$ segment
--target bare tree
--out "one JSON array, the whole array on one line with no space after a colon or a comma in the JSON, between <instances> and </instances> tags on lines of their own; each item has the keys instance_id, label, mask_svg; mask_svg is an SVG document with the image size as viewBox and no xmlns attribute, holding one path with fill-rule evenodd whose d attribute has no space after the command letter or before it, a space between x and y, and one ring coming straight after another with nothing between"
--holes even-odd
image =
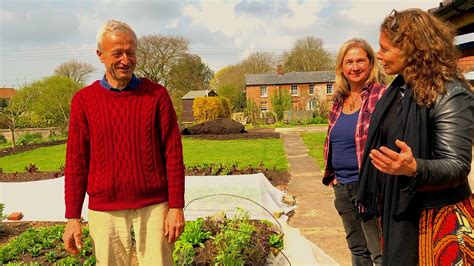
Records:
<instances>
[{"instance_id":1,"label":"bare tree","mask_svg":"<svg viewBox=\"0 0 474 266\"><path fill-rule=\"evenodd\" d=\"M291 51L283 53L282 58L284 63L285 71L299 71L303 72L308 71L313 71L334 70L334 60L330 53L323 48L323 41L319 38L309 36L304 38L297 40Z\"/></svg>"},{"instance_id":2,"label":"bare tree","mask_svg":"<svg viewBox=\"0 0 474 266\"><path fill-rule=\"evenodd\" d=\"M169 74L169 81L167 87L169 92L172 97L181 97L189 91L194 90L203 90L209 88L209 82L215 73L211 70L208 66L202 62L200 57L196 55L185 54L176 64L171 67Z\"/></svg>"},{"instance_id":3,"label":"bare tree","mask_svg":"<svg viewBox=\"0 0 474 266\"><path fill-rule=\"evenodd\" d=\"M245 74L261 74L273 72L278 61L277 57L274 54L265 52L256 52L251 54L243 60L240 64L242 67Z\"/></svg>"},{"instance_id":4,"label":"bare tree","mask_svg":"<svg viewBox=\"0 0 474 266\"><path fill-rule=\"evenodd\" d=\"M12 139L12 148L15 148L16 144L15 132L18 126L17 124L20 117L24 114L29 111L33 103L38 95L38 92L34 88L30 87L25 87L16 93L13 97L9 102L7 106L0 108L0 114L1 120L10 131Z\"/></svg>"},{"instance_id":5,"label":"bare tree","mask_svg":"<svg viewBox=\"0 0 474 266\"><path fill-rule=\"evenodd\" d=\"M96 70L94 66L90 64L73 59L72 59L60 65L54 70L54 74L60 76L65 76L69 78L78 84L82 85L86 83L86 80L89 74L90 74Z\"/></svg>"},{"instance_id":6,"label":"bare tree","mask_svg":"<svg viewBox=\"0 0 474 266\"><path fill-rule=\"evenodd\" d=\"M182 37L173 37L153 34L145 36L139 38L137 52L137 65L135 71L138 75L148 78L167 87L170 80L169 74L173 66L178 63L183 56L187 53L189 42L188 40Z\"/></svg>"},{"instance_id":7,"label":"bare tree","mask_svg":"<svg viewBox=\"0 0 474 266\"><path fill-rule=\"evenodd\" d=\"M211 88L215 89L221 96L224 96L230 99L234 110L240 110L246 105L244 96L245 86L245 74L264 74L273 72L277 61L276 56L271 53L256 52L251 54L238 64L225 67L218 72L211 81Z\"/></svg>"}]
</instances>

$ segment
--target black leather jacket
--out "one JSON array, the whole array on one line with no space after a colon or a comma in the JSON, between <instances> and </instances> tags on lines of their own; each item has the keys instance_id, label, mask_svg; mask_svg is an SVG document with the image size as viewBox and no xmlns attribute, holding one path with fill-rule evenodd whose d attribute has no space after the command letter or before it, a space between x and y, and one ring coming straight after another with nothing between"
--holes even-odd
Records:
<instances>
[{"instance_id":1,"label":"black leather jacket","mask_svg":"<svg viewBox=\"0 0 474 266\"><path fill-rule=\"evenodd\" d=\"M452 81L446 83L446 94L440 95L431 109L429 115L432 146L431 154L432 158L428 159L416 159L417 165L417 172L415 177L417 190L420 194L421 204L421 208L434 208L458 202L468 197L472 194L468 181L472 157L472 145L474 129L474 96L471 90L467 88L464 84L458 81Z\"/></svg>"}]
</instances>

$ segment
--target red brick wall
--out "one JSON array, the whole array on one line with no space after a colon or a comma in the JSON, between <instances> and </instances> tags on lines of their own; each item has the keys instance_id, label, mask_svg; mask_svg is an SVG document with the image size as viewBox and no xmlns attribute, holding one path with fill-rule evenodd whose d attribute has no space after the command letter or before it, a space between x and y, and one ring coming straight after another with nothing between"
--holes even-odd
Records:
<instances>
[{"instance_id":1,"label":"red brick wall","mask_svg":"<svg viewBox=\"0 0 474 266\"><path fill-rule=\"evenodd\" d=\"M317 97L324 100L328 101L332 101L333 96L326 93L326 83L316 83L315 86L313 95L309 95L309 84L297 84L298 90L298 95L292 96L293 108L295 110L306 110L306 105L310 98ZM272 96L278 88L284 89L291 93L291 84L286 85L277 85L275 86L271 85L267 86L267 97L260 97L260 86L246 86L246 99L254 101L259 107L262 102L267 102L268 110L271 110L271 98Z\"/></svg>"},{"instance_id":2,"label":"red brick wall","mask_svg":"<svg viewBox=\"0 0 474 266\"><path fill-rule=\"evenodd\" d=\"M464 57L460 59L459 58L458 64L461 69L463 72L467 72L474 71L474 56L466 56L468 57Z\"/></svg>"}]
</instances>

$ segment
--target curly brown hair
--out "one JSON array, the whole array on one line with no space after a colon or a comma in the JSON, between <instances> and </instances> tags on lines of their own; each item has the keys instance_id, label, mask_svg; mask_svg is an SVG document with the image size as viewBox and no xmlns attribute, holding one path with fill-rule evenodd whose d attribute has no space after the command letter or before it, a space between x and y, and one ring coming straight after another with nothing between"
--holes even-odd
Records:
<instances>
[{"instance_id":1,"label":"curly brown hair","mask_svg":"<svg viewBox=\"0 0 474 266\"><path fill-rule=\"evenodd\" d=\"M446 93L445 85L445 81L457 79L467 84L457 65L459 57L459 53L454 43L455 32L452 27L430 13L419 9L408 9L400 12L394 11L388 16L385 19L381 25L380 30L388 36L394 46L401 50L406 56L406 67L403 69L402 74L407 84L413 88L415 97L417 104L428 107L432 106L438 95Z\"/></svg>"}]
</instances>

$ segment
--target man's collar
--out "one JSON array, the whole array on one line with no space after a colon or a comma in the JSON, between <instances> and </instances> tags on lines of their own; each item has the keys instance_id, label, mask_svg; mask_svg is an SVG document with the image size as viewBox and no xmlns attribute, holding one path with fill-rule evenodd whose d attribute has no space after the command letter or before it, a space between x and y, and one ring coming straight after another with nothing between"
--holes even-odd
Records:
<instances>
[{"instance_id":1,"label":"man's collar","mask_svg":"<svg viewBox=\"0 0 474 266\"><path fill-rule=\"evenodd\" d=\"M138 78L133 74L131 79L129 83L124 89L120 90L111 86L108 82L105 75L104 76L100 81L100 84L106 89L113 91L119 91L134 90L138 89L141 79Z\"/></svg>"}]
</instances>

